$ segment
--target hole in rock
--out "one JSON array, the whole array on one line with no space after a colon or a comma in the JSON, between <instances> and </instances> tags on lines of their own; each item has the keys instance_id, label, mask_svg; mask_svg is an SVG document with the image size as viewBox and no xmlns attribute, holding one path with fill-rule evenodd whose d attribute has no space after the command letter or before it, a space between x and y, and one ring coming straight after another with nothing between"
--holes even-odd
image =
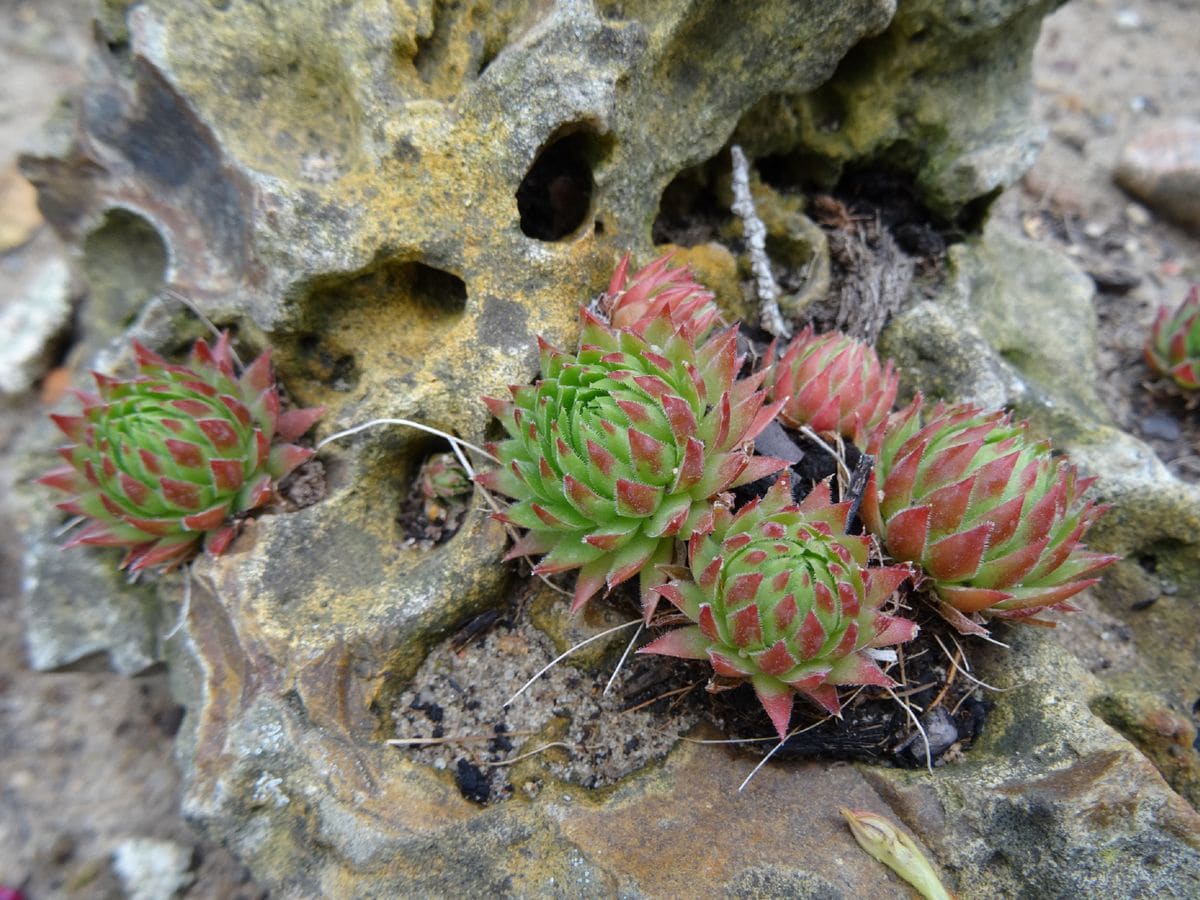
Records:
<instances>
[{"instance_id":1,"label":"hole in rock","mask_svg":"<svg viewBox=\"0 0 1200 900\"><path fill-rule=\"evenodd\" d=\"M723 153L701 165L687 168L682 171L667 185L660 200L658 214L652 226L652 239L655 244L674 244L678 246L690 247L718 240L724 227L731 217L729 209L719 198L717 188L718 180L729 173L728 153Z\"/></svg>"},{"instance_id":2,"label":"hole in rock","mask_svg":"<svg viewBox=\"0 0 1200 900\"><path fill-rule=\"evenodd\" d=\"M404 536L404 546L426 550L447 543L458 531L471 506L475 488L466 472L461 466L447 441L433 438L415 457L419 461L415 468L408 491L401 501L397 521Z\"/></svg>"},{"instance_id":3,"label":"hole in rock","mask_svg":"<svg viewBox=\"0 0 1200 900\"><path fill-rule=\"evenodd\" d=\"M587 127L569 126L557 133L540 152L519 186L516 195L521 230L526 236L545 241L562 240L578 230L587 217L591 206L594 183L592 172L607 153L609 143Z\"/></svg>"},{"instance_id":4,"label":"hole in rock","mask_svg":"<svg viewBox=\"0 0 1200 900\"><path fill-rule=\"evenodd\" d=\"M114 208L106 212L100 224L86 236L83 242L82 270L88 285L92 310L88 320L102 322L115 331L129 325L145 302L161 288L164 282L169 259L168 249L160 233L148 219L128 209Z\"/></svg>"},{"instance_id":5,"label":"hole in rock","mask_svg":"<svg viewBox=\"0 0 1200 900\"><path fill-rule=\"evenodd\" d=\"M297 343L301 363L306 377L326 385L332 390L342 392L351 391L356 385L360 376L353 354L336 347L317 334L305 334L300 337Z\"/></svg>"}]
</instances>

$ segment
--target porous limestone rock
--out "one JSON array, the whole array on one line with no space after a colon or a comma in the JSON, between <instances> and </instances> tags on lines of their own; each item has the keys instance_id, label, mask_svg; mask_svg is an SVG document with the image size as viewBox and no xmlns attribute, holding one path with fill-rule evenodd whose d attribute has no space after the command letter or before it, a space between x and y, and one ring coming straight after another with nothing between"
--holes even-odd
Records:
<instances>
[{"instance_id":1,"label":"porous limestone rock","mask_svg":"<svg viewBox=\"0 0 1200 900\"><path fill-rule=\"evenodd\" d=\"M296 403L328 407L317 436L379 417L405 417L479 441L490 421L478 398L535 375L537 333L566 346L576 340L576 304L602 290L622 253L651 258L651 230L665 188L686 169L714 158L735 133L755 155L793 153L831 168L877 159L907 167L927 202L948 216L974 216L990 194L1019 175L1035 141L1025 114L1028 56L1046 1L896 5L888 0L811 0L758 4L752 16L722 0L495 0L488 2L108 0L89 77L24 162L48 222L81 247L90 290L74 365L121 366L113 341L134 334L164 352L178 352L203 329L161 286L167 284L220 326L234 327L246 355L272 344L281 382ZM540 791L482 809L465 800L449 779L385 746L387 703L436 639L511 596L503 527L487 518L482 496L453 540L429 551L405 545L395 515L421 460L441 442L411 429L387 425L325 447L326 499L296 512L257 517L220 560L197 562L182 627L165 645L174 687L189 709L178 742L186 816L239 854L263 882L287 896L513 895L627 896L708 893L837 897L907 897L907 887L859 851L837 813L839 805L906 810L903 790L875 773L817 763L765 767L740 794L747 761L716 745L681 743L663 764L600 793L542 778ZM1096 885L1125 887L1139 840L1172 860L1147 885L1187 888L1182 868L1194 857L1195 822L1138 754L1081 705L1064 705L1086 765L1080 775L1058 751L1017 765L990 750L970 770L987 803L959 815L957 768L915 778L942 799L942 826L912 825L964 896L1053 892L1064 874L1049 863L983 877L964 870L987 856L978 838L959 850L963 828L985 826L993 849L1059 835L1069 861L1091 842L1114 848L1088 871ZM96 610L132 602L143 589L92 578L113 554L73 550ZM21 492L31 574L47 570L53 520L32 490ZM1000 697L1014 745L1024 724L1036 747L1062 722L1047 702L1030 710ZM1058 828L1076 797L1145 805L1144 813L1116 823L1102 815ZM77 610L29 577L26 604L43 632ZM107 639L155 655L172 616L160 612ZM996 397L1032 383L996 353L991 355ZM1137 769L1125 794L1109 783L1105 759ZM182 600L182 580L160 581L159 595ZM952 304L932 305L929 321L962 316ZM1094 399L1080 388L1069 399L1087 409ZM960 386L979 368L962 362ZM539 773L536 757L513 773Z\"/></svg>"}]
</instances>

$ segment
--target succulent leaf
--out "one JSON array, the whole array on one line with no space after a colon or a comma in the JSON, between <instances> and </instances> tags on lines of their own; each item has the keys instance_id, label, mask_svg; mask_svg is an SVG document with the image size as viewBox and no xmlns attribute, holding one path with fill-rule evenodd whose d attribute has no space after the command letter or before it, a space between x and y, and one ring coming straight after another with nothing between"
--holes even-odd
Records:
<instances>
[{"instance_id":1,"label":"succulent leaf","mask_svg":"<svg viewBox=\"0 0 1200 900\"><path fill-rule=\"evenodd\" d=\"M809 326L789 342L780 358L767 370L768 386L773 399L786 398L780 413L783 422L793 428L807 426L818 433L842 435L860 444L880 425L891 409L898 389L898 377L891 362L882 366L873 347L838 332L818 334Z\"/></svg>"},{"instance_id":2,"label":"succulent leaf","mask_svg":"<svg viewBox=\"0 0 1200 900\"><path fill-rule=\"evenodd\" d=\"M294 410L280 417L278 394L266 352L237 377L228 333L223 333L212 348L203 339L195 343L188 365L173 365L135 340L133 347L138 374L127 380L94 372L97 395L79 394L84 409L79 416L50 416L71 443L58 451L69 465L47 472L38 482L73 495L58 508L92 519L67 546L84 545L124 546L128 551L122 565L134 572L150 568L168 569L188 560L203 545L211 555L219 555L235 535L238 518L269 501L275 483L311 456L313 451L287 443L271 444L272 438L294 440L312 425L322 412L319 408Z\"/></svg>"},{"instance_id":3,"label":"succulent leaf","mask_svg":"<svg viewBox=\"0 0 1200 900\"><path fill-rule=\"evenodd\" d=\"M785 472L760 500L744 505L735 515L722 505L715 507L711 531L694 536L689 546L690 577L677 577L655 590L696 624L667 632L638 652L710 660L717 675L749 680L781 739L786 736L794 695L803 694L834 715L841 711L835 686L843 684L894 685L865 651L910 640L918 630L914 622L878 612L888 597L911 572L905 565L867 569L868 537L844 534L850 503L831 504L827 486L805 508L792 503L790 481Z\"/></svg>"},{"instance_id":4,"label":"succulent leaf","mask_svg":"<svg viewBox=\"0 0 1200 900\"><path fill-rule=\"evenodd\" d=\"M1144 355L1148 366L1159 375L1170 377L1182 388L1189 390L1200 390L1200 288L1193 286L1183 301L1172 313L1166 305L1160 307L1149 337L1144 346Z\"/></svg>"},{"instance_id":5,"label":"succulent leaf","mask_svg":"<svg viewBox=\"0 0 1200 900\"><path fill-rule=\"evenodd\" d=\"M919 563L932 582L944 614L959 630L983 634L978 615L1027 620L1046 608L1068 609L1067 599L1097 581L1089 576L1115 561L1118 557L1086 551L1081 542L1086 529L1106 509L1083 497L1092 479L1078 479L1074 467L1051 456L1048 443L1031 440L1024 422L1014 424L1003 411L987 412L973 406L939 404L924 416L920 396L873 435L869 450L877 459L860 511L864 522L895 559Z\"/></svg>"}]
</instances>

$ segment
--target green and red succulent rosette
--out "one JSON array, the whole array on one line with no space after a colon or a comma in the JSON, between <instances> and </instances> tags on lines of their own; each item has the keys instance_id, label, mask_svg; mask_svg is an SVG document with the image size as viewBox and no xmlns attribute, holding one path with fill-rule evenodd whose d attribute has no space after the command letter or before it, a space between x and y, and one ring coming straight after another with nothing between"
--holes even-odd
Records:
<instances>
[{"instance_id":1,"label":"green and red succulent rosette","mask_svg":"<svg viewBox=\"0 0 1200 900\"><path fill-rule=\"evenodd\" d=\"M1030 439L1027 423L1013 423L1008 414L963 404L939 404L924 415L920 396L875 434L868 451L875 455L875 467L860 510L864 522L893 558L919 563L931 582L944 615L963 632L986 633L979 621L980 615L1049 625L1036 616L1047 609L1073 610L1068 599L1098 581L1093 575L1119 558L1086 550L1081 541L1085 532L1107 508L1083 497L1095 479L1079 477L1074 467L1050 454L1049 442Z\"/></svg>"},{"instance_id":2,"label":"green and red succulent rosette","mask_svg":"<svg viewBox=\"0 0 1200 900\"><path fill-rule=\"evenodd\" d=\"M1172 378L1179 387L1189 391L1200 390L1200 288L1193 286L1181 304L1173 311L1166 306L1160 307L1149 337L1144 346L1144 355L1147 365L1157 374Z\"/></svg>"},{"instance_id":3,"label":"green and red succulent rosette","mask_svg":"<svg viewBox=\"0 0 1200 900\"><path fill-rule=\"evenodd\" d=\"M694 624L667 632L638 652L709 661L717 677L749 681L782 740L786 736L795 694L805 695L831 714L840 715L839 685L896 686L873 659L871 651L908 641L918 633L915 622L879 610L911 572L907 566L868 566L870 538L846 534L851 503L831 503L828 484L818 484L798 506L792 502L790 478L785 474L760 498L733 512L721 501L694 530L688 549L689 576L654 588Z\"/></svg>"},{"instance_id":4,"label":"green and red succulent rosette","mask_svg":"<svg viewBox=\"0 0 1200 900\"><path fill-rule=\"evenodd\" d=\"M39 482L73 495L58 508L88 520L69 545L117 546L128 550L122 565L133 572L154 568L168 569L188 560L203 547L212 556L223 552L235 536L242 517L270 501L278 481L310 457L314 451L292 444L322 415L319 407L282 412L268 350L237 376L228 333L223 333L213 347L198 339L187 365L174 365L134 341L137 374L128 380L94 372L97 393L78 392L84 409L77 415L52 415L52 419L71 442L58 451L67 464L40 477Z\"/></svg>"},{"instance_id":5,"label":"green and red succulent rosette","mask_svg":"<svg viewBox=\"0 0 1200 900\"><path fill-rule=\"evenodd\" d=\"M476 477L481 484L515 500L500 518L527 531L508 556L543 555L534 572L545 574L580 569L571 609L578 610L596 593L640 574L647 621L658 599L649 589L663 580L656 566L672 562L677 542L689 538L697 522L708 514L710 497L786 468L786 461L751 455L752 440L776 415L779 404L766 405L761 373L740 380L735 376L743 364L736 351L736 328L725 329L698 345L666 315L642 324L641 333L614 328L584 309L579 354L564 353L539 340L542 378L533 385L511 387L512 400L484 399L509 436L490 447L501 467Z\"/></svg>"}]
</instances>

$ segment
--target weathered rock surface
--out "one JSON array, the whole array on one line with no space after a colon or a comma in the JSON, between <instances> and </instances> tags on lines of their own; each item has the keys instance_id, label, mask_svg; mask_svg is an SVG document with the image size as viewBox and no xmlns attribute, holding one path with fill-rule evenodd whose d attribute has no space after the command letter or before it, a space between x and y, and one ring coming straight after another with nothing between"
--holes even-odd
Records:
<instances>
[{"instance_id":1,"label":"weathered rock surface","mask_svg":"<svg viewBox=\"0 0 1200 900\"><path fill-rule=\"evenodd\" d=\"M1200 121L1183 120L1148 127L1123 147L1114 177L1120 186L1169 219L1194 232L1200 233Z\"/></svg>"},{"instance_id":2,"label":"weathered rock surface","mask_svg":"<svg viewBox=\"0 0 1200 900\"><path fill-rule=\"evenodd\" d=\"M868 0L765 4L749 17L716 0L461 4L310 1L273 3L107 2L89 82L25 162L49 222L81 247L90 290L74 363L120 365L115 341L127 330L169 353L201 331L172 299L150 299L166 281L221 326L235 326L247 352L271 343L283 384L298 403L329 408L323 433L382 416L413 418L477 441L489 423L477 397L532 378L537 334L572 343L577 302L600 290L625 249L646 257L663 189L685 169L713 158L735 132L752 151L819 159L829 171L866 159L887 160L912 174L925 201L949 217L975 217L988 195L1017 178L1037 140L1025 116L1028 54L1047 1L936 5ZM1198 821L1140 754L1061 687L1080 683L1070 653L1033 634L993 667L1016 691L998 696L994 737L964 764L917 776L816 764L765 767L740 795L746 762L713 745L680 744L662 765L599 793L540 776L536 757L521 765L541 791L480 810L447 779L384 746L383 708L435 639L509 596L503 529L476 510L449 544L428 552L404 546L394 517L418 464L439 442L407 429L381 427L322 450L329 490L321 504L253 521L221 560L198 562L185 623L164 651L188 714L178 743L188 817L247 861L257 877L289 896L453 894L907 896L907 887L860 853L837 814L837 806L894 807L965 896L1058 893L1076 870L1101 892L1193 893ZM993 288L1014 252L1000 237L961 251L955 294L909 308L891 345L924 388L1017 403L1068 434L1130 520L1103 539L1134 554L1157 539L1190 545L1188 501L1119 433L1094 425L1086 343L1070 330L1086 320L1090 297L1073 274L1046 261L1012 289ZM23 491L32 646L70 619L100 618L37 658L46 667L105 648L128 671L156 658L170 619L141 587L101 579L110 555L79 552L62 558L62 590L51 589L51 515L30 490ZM1013 290L1059 304L1036 313L1063 317L1061 343L1038 343L1008 305ZM1079 377L1066 385L1042 354L1062 351ZM706 258L732 284L731 260L712 248ZM781 232L799 243L806 221L791 215ZM87 609L70 605L69 586L86 584ZM158 593L181 598L181 582L165 580ZM30 476L51 456L30 452ZM1167 509L1184 518L1169 524L1152 521ZM107 628L117 609L130 621Z\"/></svg>"}]
</instances>

